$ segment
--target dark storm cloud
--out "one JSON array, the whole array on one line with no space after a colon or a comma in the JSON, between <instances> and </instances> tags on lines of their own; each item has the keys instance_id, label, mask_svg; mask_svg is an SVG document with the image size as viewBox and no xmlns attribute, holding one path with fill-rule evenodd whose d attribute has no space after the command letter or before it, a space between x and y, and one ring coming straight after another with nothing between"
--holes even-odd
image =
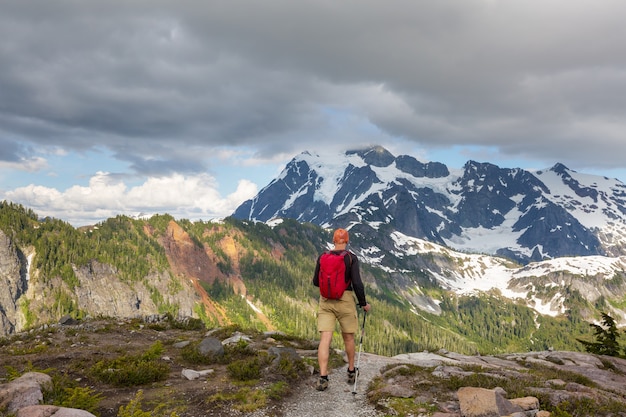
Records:
<instances>
[{"instance_id":1,"label":"dark storm cloud","mask_svg":"<svg viewBox=\"0 0 626 417\"><path fill-rule=\"evenodd\" d=\"M80 150L104 145L140 172L206 169L200 150L223 146L250 146L267 158L274 153L336 144L344 139L330 136L325 108L358 115L388 134L428 146L474 145L495 146L506 154L570 163L583 167L620 167L626 127L622 116L626 107L626 56L624 16L626 4L620 1L501 1L491 0L371 1L367 0L325 1L110 1L104 2L7 0L0 5L0 136L13 137L35 146L57 146ZM345 140L360 142L356 135Z\"/></svg>"}]
</instances>

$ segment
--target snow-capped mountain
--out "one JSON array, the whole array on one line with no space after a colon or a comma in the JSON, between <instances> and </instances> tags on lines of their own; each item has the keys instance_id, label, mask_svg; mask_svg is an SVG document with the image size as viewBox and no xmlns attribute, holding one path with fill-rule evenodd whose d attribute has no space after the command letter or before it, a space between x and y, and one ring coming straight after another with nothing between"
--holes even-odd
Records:
<instances>
[{"instance_id":1,"label":"snow-capped mountain","mask_svg":"<svg viewBox=\"0 0 626 417\"><path fill-rule=\"evenodd\" d=\"M258 195L242 204L233 215L241 219L265 221L278 217L292 218L326 227L346 227L365 243L375 235L378 249L392 250L394 243L390 237L394 232L446 246L461 251L505 256L525 263L565 257L601 255L616 256L626 254L626 185L616 179L577 173L560 164L545 170L534 172L518 169L501 168L489 163L467 162L461 170L452 170L438 162L423 163L408 155L394 156L381 146L328 157L305 152L292 159L278 177L260 191Z\"/></svg>"},{"instance_id":2,"label":"snow-capped mountain","mask_svg":"<svg viewBox=\"0 0 626 417\"><path fill-rule=\"evenodd\" d=\"M491 255L462 253L434 243L404 235L399 232L392 232L391 237L394 246L388 255L400 259L405 270L385 268L394 277L395 289L416 308L438 314L440 300L430 298L422 290L425 280L457 295L473 295L495 291L511 300L521 300L540 314L555 316L565 314L570 302L569 298L575 291L590 304L609 311L620 324L626 323L626 311L617 303L607 303L608 300L621 300L626 292L626 284L623 278L626 270L626 257L586 256L566 257L531 263L524 266ZM359 257L367 264L381 266L380 250L376 246L359 249Z\"/></svg>"}]
</instances>

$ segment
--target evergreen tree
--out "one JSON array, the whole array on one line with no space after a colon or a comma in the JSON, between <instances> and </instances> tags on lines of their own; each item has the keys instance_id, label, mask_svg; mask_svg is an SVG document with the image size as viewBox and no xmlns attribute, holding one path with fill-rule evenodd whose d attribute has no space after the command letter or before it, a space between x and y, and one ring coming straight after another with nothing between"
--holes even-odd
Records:
<instances>
[{"instance_id":1,"label":"evergreen tree","mask_svg":"<svg viewBox=\"0 0 626 417\"><path fill-rule=\"evenodd\" d=\"M593 323L589 325L594 328L594 333L596 338L596 342L590 342L579 339L576 339L584 346L586 351L589 353L612 356L620 356L619 333L615 321L611 316L604 312L602 312L602 326Z\"/></svg>"}]
</instances>

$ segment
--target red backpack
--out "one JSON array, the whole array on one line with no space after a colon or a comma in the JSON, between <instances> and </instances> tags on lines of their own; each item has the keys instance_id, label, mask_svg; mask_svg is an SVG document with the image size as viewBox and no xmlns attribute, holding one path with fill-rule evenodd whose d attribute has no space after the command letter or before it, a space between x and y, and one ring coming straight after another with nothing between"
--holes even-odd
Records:
<instances>
[{"instance_id":1,"label":"red backpack","mask_svg":"<svg viewBox=\"0 0 626 417\"><path fill-rule=\"evenodd\" d=\"M328 251L324 252L320 258L319 283L320 293L324 298L331 299L340 299L351 282L346 282L345 275L345 256L349 253L345 250L338 254Z\"/></svg>"}]
</instances>

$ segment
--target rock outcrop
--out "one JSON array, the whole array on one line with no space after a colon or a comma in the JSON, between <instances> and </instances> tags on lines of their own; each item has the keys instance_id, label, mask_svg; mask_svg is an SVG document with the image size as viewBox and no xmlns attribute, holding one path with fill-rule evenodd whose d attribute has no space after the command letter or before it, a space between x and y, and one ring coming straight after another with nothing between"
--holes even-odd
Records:
<instances>
[{"instance_id":1,"label":"rock outcrop","mask_svg":"<svg viewBox=\"0 0 626 417\"><path fill-rule=\"evenodd\" d=\"M549 406L556 407L562 404L593 404L597 407L615 407L626 411L626 359L566 351L547 351L510 354L498 356L468 356L445 351L436 353L426 352L399 355L395 356L400 362L384 369L369 396L384 409L392 398L414 398L417 403L436 404L441 416L455 417L548 416L545 410L541 410L539 398ZM523 386L524 391L531 394L514 399L502 386L517 388ZM500 385L494 388L488 388L471 386L472 381ZM441 387L464 383L469 385L445 392ZM610 415L626 416L624 412Z\"/></svg>"},{"instance_id":2,"label":"rock outcrop","mask_svg":"<svg viewBox=\"0 0 626 417\"><path fill-rule=\"evenodd\" d=\"M18 300L27 289L26 260L23 253L15 246L13 241L0 229L0 288L3 288L0 292L0 335L6 334L14 332L17 326L19 311Z\"/></svg>"}]
</instances>

